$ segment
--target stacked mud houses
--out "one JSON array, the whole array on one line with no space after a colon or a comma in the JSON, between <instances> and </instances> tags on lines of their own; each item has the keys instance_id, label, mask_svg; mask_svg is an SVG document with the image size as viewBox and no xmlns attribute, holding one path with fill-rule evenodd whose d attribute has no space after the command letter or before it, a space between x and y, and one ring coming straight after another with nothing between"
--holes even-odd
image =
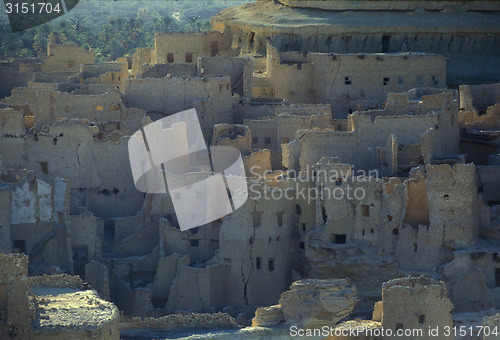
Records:
<instances>
[{"instance_id":1,"label":"stacked mud houses","mask_svg":"<svg viewBox=\"0 0 500 340\"><path fill-rule=\"evenodd\" d=\"M450 313L479 312L488 324L500 325L493 309L500 308L500 67L500 23L495 19L500 11L499 1L393 1L380 4L373 1L279 1L262 1L227 9L212 18L213 31L204 33L156 34L155 48L140 48L133 56L95 65L93 53L70 45L49 45L47 57L0 63L0 106L0 251L2 255L0 278L0 336L64 337L67 331L108 339L118 337L116 308L102 299L113 302L123 314L143 317L181 312L228 313L245 326L258 312L253 324L274 325L291 320L289 304L300 305L301 298L292 298L302 290L315 297L315 290L343 292L347 313L338 315L367 315L376 310L366 327L395 329L453 325ZM241 152L248 180L249 200L231 215L188 231L180 231L169 194L146 194L136 189L130 167L127 144L131 134L154 120L195 107L207 145L233 146ZM95 319L86 322L84 312L75 326L57 320L57 299L62 294L76 302L78 294L87 294L99 310ZM39 303L44 294L52 296L53 309ZM90 283L97 293L82 293L82 280ZM208 324L233 325L234 321L208 319ZM418 302L423 293L431 302L427 307ZM303 314L321 315L321 308Z\"/></svg>"}]
</instances>

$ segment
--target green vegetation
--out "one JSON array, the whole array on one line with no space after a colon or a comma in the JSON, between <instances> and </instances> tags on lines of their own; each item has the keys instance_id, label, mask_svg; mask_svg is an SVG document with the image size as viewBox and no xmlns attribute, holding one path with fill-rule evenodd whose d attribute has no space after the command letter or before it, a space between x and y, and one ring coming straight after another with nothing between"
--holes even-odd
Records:
<instances>
[{"instance_id":1,"label":"green vegetation","mask_svg":"<svg viewBox=\"0 0 500 340\"><path fill-rule=\"evenodd\" d=\"M74 43L86 49L93 48L96 56L96 62L109 61L125 55L130 55L139 47L154 47L154 32L202 32L210 29L209 19L224 8L250 2L239 0L208 0L174 1L170 0L152 1L144 1L124 0L118 1L96 0L80 0L77 6L65 15L39 26L13 34L6 15L0 15L0 59L28 58L46 55L48 43Z\"/></svg>"}]
</instances>

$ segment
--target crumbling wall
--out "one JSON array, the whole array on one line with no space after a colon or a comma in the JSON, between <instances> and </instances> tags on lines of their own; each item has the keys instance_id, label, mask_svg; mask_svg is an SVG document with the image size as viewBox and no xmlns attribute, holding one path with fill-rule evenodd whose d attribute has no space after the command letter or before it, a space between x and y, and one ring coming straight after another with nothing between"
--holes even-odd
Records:
<instances>
[{"instance_id":1,"label":"crumbling wall","mask_svg":"<svg viewBox=\"0 0 500 340\"><path fill-rule=\"evenodd\" d=\"M143 64L139 66L136 77L139 78L161 78L165 77L169 74L173 76L197 76L198 73L196 64L188 63L190 64L170 63L165 64Z\"/></svg>"},{"instance_id":2,"label":"crumbling wall","mask_svg":"<svg viewBox=\"0 0 500 340\"><path fill-rule=\"evenodd\" d=\"M496 129L500 128L499 118L500 114L500 84L489 84L485 85L462 85L459 87L460 97L460 105L459 118L460 124L469 127L484 129Z\"/></svg>"},{"instance_id":3,"label":"crumbling wall","mask_svg":"<svg viewBox=\"0 0 500 340\"><path fill-rule=\"evenodd\" d=\"M78 46L73 44L69 45L67 44L63 45L53 44L49 44L47 50L47 56L40 58L43 62L41 71L45 72L52 71L70 71L78 72L80 69L80 65L84 63L89 64L94 63L94 54L93 50L87 51L82 50Z\"/></svg>"},{"instance_id":4,"label":"crumbling wall","mask_svg":"<svg viewBox=\"0 0 500 340\"><path fill-rule=\"evenodd\" d=\"M0 98L9 97L13 88L19 87L23 87L27 86L28 82L32 80L33 74L32 72L22 72L19 68L19 63L14 62L10 63L2 62L0 65L0 75L2 79L0 83Z\"/></svg>"},{"instance_id":5,"label":"crumbling wall","mask_svg":"<svg viewBox=\"0 0 500 340\"><path fill-rule=\"evenodd\" d=\"M279 150L278 131L278 125L276 119L260 119L252 120L246 119L244 123L250 130L252 139L251 142L251 149L262 149Z\"/></svg>"},{"instance_id":6,"label":"crumbling wall","mask_svg":"<svg viewBox=\"0 0 500 340\"><path fill-rule=\"evenodd\" d=\"M261 183L249 183L249 195L254 196L248 199L244 205L230 215L225 217L220 230L220 249L216 256L209 263L221 263L223 267L223 273L224 281L222 287L225 305L269 305L278 299L280 295L290 285L290 270L292 265L293 241L293 235L297 217L294 199L288 200L283 196L279 199L270 199L271 191L275 190ZM294 189L293 187L287 192L293 196ZM275 194L279 193L278 188Z\"/></svg>"},{"instance_id":7,"label":"crumbling wall","mask_svg":"<svg viewBox=\"0 0 500 340\"><path fill-rule=\"evenodd\" d=\"M363 100L367 105L380 104L385 101L388 92L402 92L417 87L444 87L446 83L446 63L444 57L437 55L413 53L389 54L321 54L317 53L309 54L294 52L280 52L274 47L268 47L267 51L269 80L273 87L273 95L277 98L282 98L293 103L330 103L335 114L342 112L346 115L348 111L352 112L356 107L356 101Z\"/></svg>"},{"instance_id":8,"label":"crumbling wall","mask_svg":"<svg viewBox=\"0 0 500 340\"><path fill-rule=\"evenodd\" d=\"M10 105L17 105L28 104L34 113L36 129L40 129L44 125L54 122L58 118L83 118L95 122L119 121L121 118L121 99L120 92L115 89L110 90L103 94L91 95L78 95L45 89L29 88L18 88L13 91L13 95L6 100Z\"/></svg>"},{"instance_id":9,"label":"crumbling wall","mask_svg":"<svg viewBox=\"0 0 500 340\"><path fill-rule=\"evenodd\" d=\"M377 148L386 148L388 139L393 135L397 138L398 149L403 150L422 142L422 136L430 128L438 127L435 136L437 140L432 146L431 150L432 157L440 157L458 154L459 134L455 108L456 104L449 93L432 96L425 103L429 109L421 109L425 112L429 112L430 108L440 107L442 109L426 114L415 115L381 116L370 117L369 113L352 113L348 119L348 125L352 126L352 131L319 130L315 129L296 132L296 137L299 144L295 146L296 150L300 155L299 163L301 168L311 167L323 156L339 157L345 163L352 164L356 167L366 170L376 168L379 163L377 152ZM422 153L406 152L405 162L409 162L408 156L415 155L414 163L418 163ZM289 164L296 164L295 155L291 160L284 150L283 159L288 158ZM330 147L335 144L335 148Z\"/></svg>"},{"instance_id":10,"label":"crumbling wall","mask_svg":"<svg viewBox=\"0 0 500 340\"><path fill-rule=\"evenodd\" d=\"M176 311L185 310L190 310L204 312L209 311L211 307L217 309L224 307L225 291L220 287L223 287L223 264L213 264L203 268L199 268L182 265L178 265L176 277L170 289L168 300L165 308L171 313Z\"/></svg>"},{"instance_id":11,"label":"crumbling wall","mask_svg":"<svg viewBox=\"0 0 500 340\"><path fill-rule=\"evenodd\" d=\"M133 54L132 59L132 68L131 73L134 77L139 71L139 68L144 64L149 64L152 62L154 49L153 48L143 47L139 47L141 48L137 48L136 52Z\"/></svg>"},{"instance_id":12,"label":"crumbling wall","mask_svg":"<svg viewBox=\"0 0 500 340\"><path fill-rule=\"evenodd\" d=\"M69 220L69 190L67 182L57 177L53 179L51 185L35 177L34 171L30 171L10 184L11 197L10 202L10 239L18 252L29 254L32 262L43 262L59 266L71 271L73 267L69 241L70 241Z\"/></svg>"},{"instance_id":13,"label":"crumbling wall","mask_svg":"<svg viewBox=\"0 0 500 340\"><path fill-rule=\"evenodd\" d=\"M408 330L414 330L418 329L422 330L422 334L417 336L420 339L434 339L435 335L429 334L428 330L438 327L439 331L438 335L439 339L453 339L453 334L445 334L445 327L453 328L453 322L450 313L454 306L447 297L446 285L442 282L431 279L423 276L395 279L384 283L382 287L382 302L383 306L382 327L385 329L390 329L394 332L399 329ZM387 338L398 339L405 338L394 335Z\"/></svg>"},{"instance_id":14,"label":"crumbling wall","mask_svg":"<svg viewBox=\"0 0 500 340\"><path fill-rule=\"evenodd\" d=\"M31 331L31 315L27 289L28 285L28 270L27 266L28 262L28 256L21 254L10 254L8 255L0 254L0 316L0 337L5 339L10 338L24 339L28 338Z\"/></svg>"},{"instance_id":15,"label":"crumbling wall","mask_svg":"<svg viewBox=\"0 0 500 340\"><path fill-rule=\"evenodd\" d=\"M214 132L212 137L211 146L230 146L238 149L244 156L250 153L252 149L252 137L248 127L243 125L231 124L218 124L214 126Z\"/></svg>"},{"instance_id":16,"label":"crumbling wall","mask_svg":"<svg viewBox=\"0 0 500 340\"><path fill-rule=\"evenodd\" d=\"M199 33L167 33L163 34L157 33L155 36L155 52L153 58L152 63L156 64L175 63L196 63L199 56L214 56L220 51L230 49L232 36L229 34L225 34L214 31Z\"/></svg>"},{"instance_id":17,"label":"crumbling wall","mask_svg":"<svg viewBox=\"0 0 500 340\"><path fill-rule=\"evenodd\" d=\"M69 77L74 76L75 72L71 71L53 71L49 72L38 72L33 74L32 82L49 83L58 83L67 82Z\"/></svg>"},{"instance_id":18,"label":"crumbling wall","mask_svg":"<svg viewBox=\"0 0 500 340\"><path fill-rule=\"evenodd\" d=\"M120 89L123 94L124 102L125 106L143 109L149 112L157 112L167 115L176 113L193 107L196 109L203 133L206 139L210 140L214 125L220 123L232 123L232 100L230 80L228 76L220 77L166 77L162 78L124 79Z\"/></svg>"},{"instance_id":19,"label":"crumbling wall","mask_svg":"<svg viewBox=\"0 0 500 340\"><path fill-rule=\"evenodd\" d=\"M248 58L220 57L200 57L197 64L198 74L201 76L229 76L231 81L232 92L238 94L239 96L251 99L252 95L252 90L253 70L251 60Z\"/></svg>"},{"instance_id":20,"label":"crumbling wall","mask_svg":"<svg viewBox=\"0 0 500 340\"><path fill-rule=\"evenodd\" d=\"M80 72L75 75L75 80L80 83L98 83L120 85L122 79L128 78L128 63L126 62L118 63L120 62L108 62L110 63L88 64L82 64L80 68Z\"/></svg>"},{"instance_id":21,"label":"crumbling wall","mask_svg":"<svg viewBox=\"0 0 500 340\"><path fill-rule=\"evenodd\" d=\"M134 215L139 209L143 202L143 195L136 190L132 178L128 157L127 138L123 137L113 140L100 140L98 127L90 125L84 121L64 120L49 126L44 133L38 133L20 141L18 154L12 154L12 148L8 147L0 148L3 169L15 169L19 170L21 166L34 169L37 177L49 183L57 176L67 179L71 182L73 188L82 188L86 197L86 208L97 216L121 216ZM18 142L18 138L4 138L0 143L7 145L14 139Z\"/></svg>"}]
</instances>

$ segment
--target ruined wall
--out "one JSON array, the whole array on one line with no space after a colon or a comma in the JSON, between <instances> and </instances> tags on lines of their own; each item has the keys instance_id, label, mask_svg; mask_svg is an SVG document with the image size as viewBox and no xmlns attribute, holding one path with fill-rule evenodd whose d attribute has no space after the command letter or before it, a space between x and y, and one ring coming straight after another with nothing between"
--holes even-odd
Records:
<instances>
[{"instance_id":1,"label":"ruined wall","mask_svg":"<svg viewBox=\"0 0 500 340\"><path fill-rule=\"evenodd\" d=\"M94 122L121 121L121 107L122 103L120 93L117 89L110 90L103 94L90 95L82 94L74 94L46 89L34 88L18 88L13 91L13 95L6 100L10 105L18 105L29 104L30 108L34 113L36 129L40 129L44 125L54 122L58 118L83 118Z\"/></svg>"},{"instance_id":2,"label":"ruined wall","mask_svg":"<svg viewBox=\"0 0 500 340\"><path fill-rule=\"evenodd\" d=\"M94 63L94 54L93 50L87 51L82 50L76 45L61 45L49 44L47 51L47 57L40 58L43 62L41 70L45 72L52 71L71 71L78 72L80 69L80 65L84 63L89 64Z\"/></svg>"},{"instance_id":3,"label":"ruined wall","mask_svg":"<svg viewBox=\"0 0 500 340\"><path fill-rule=\"evenodd\" d=\"M169 74L176 76L197 76L197 68L196 64L184 64L174 63L168 64L143 64L138 67L136 78L161 78L165 77Z\"/></svg>"},{"instance_id":4,"label":"ruined wall","mask_svg":"<svg viewBox=\"0 0 500 340\"><path fill-rule=\"evenodd\" d=\"M196 63L199 56L214 56L220 51L228 50L231 46L231 35L213 31L201 33L179 33L175 34L169 33L164 34L156 33L155 38L155 52L152 61L154 64L177 63Z\"/></svg>"},{"instance_id":5,"label":"ruined wall","mask_svg":"<svg viewBox=\"0 0 500 340\"><path fill-rule=\"evenodd\" d=\"M445 58L437 55L412 53L392 54L304 54L296 52L279 53L276 48L268 46L268 69L269 79L273 87L273 95L277 98L282 98L293 103L331 103L333 112L344 112L356 110L357 101L362 101L368 104L379 104L385 101L388 92L402 92L417 87L444 87L446 83L446 65Z\"/></svg>"},{"instance_id":6,"label":"ruined wall","mask_svg":"<svg viewBox=\"0 0 500 340\"><path fill-rule=\"evenodd\" d=\"M9 244L11 240L14 247L17 251L29 254L31 262L44 262L59 266L71 271L73 266L69 241L70 233L68 229L69 221L69 188L67 182L57 177L53 179L52 183L47 183L35 177L34 171L30 171L20 176L21 178L9 183L11 193L10 206L10 231Z\"/></svg>"},{"instance_id":7,"label":"ruined wall","mask_svg":"<svg viewBox=\"0 0 500 340\"><path fill-rule=\"evenodd\" d=\"M271 199L269 195L273 189L262 183L249 183L249 194L255 198L249 198L246 203L232 214L225 217L220 232L220 249L217 256L208 263L222 263L223 269L224 282L222 287L225 292L224 301L226 305L242 305L246 304L269 305L275 302L291 281L290 273L294 259L294 248L299 245L294 243L294 234L299 213L295 199L287 200L282 193L281 199ZM290 185L292 196L295 188ZM303 205L303 212L308 211Z\"/></svg>"},{"instance_id":8,"label":"ruined wall","mask_svg":"<svg viewBox=\"0 0 500 340\"><path fill-rule=\"evenodd\" d=\"M252 95L252 91L253 69L251 61L249 58L217 57L199 57L197 67L199 76L230 76L232 91L242 97L245 97L251 99Z\"/></svg>"},{"instance_id":9,"label":"ruined wall","mask_svg":"<svg viewBox=\"0 0 500 340\"><path fill-rule=\"evenodd\" d=\"M82 194L86 195L85 208L92 212L97 216L123 216L134 215L142 205L143 195L135 189L129 164L127 143L128 138L124 137L113 140L105 140L99 139L99 129L84 122L70 121L57 122L47 128L44 133L39 133L24 139L16 138L5 138L0 141L1 145L0 151L3 161L3 169L17 169L24 168L35 169L36 177L50 183L56 177L68 179L72 184L72 188L82 188ZM14 140L19 151L17 155L11 153L13 149L11 144Z\"/></svg>"},{"instance_id":10,"label":"ruined wall","mask_svg":"<svg viewBox=\"0 0 500 340\"><path fill-rule=\"evenodd\" d=\"M28 82L32 80L33 73L29 72L19 72L19 65L14 63L8 63L2 62L0 65L0 73L2 80L0 83L0 98L7 97L11 95L11 91L16 87L22 87L27 86Z\"/></svg>"},{"instance_id":11,"label":"ruined wall","mask_svg":"<svg viewBox=\"0 0 500 340\"><path fill-rule=\"evenodd\" d=\"M496 129L500 128L500 84L490 84L486 85L462 85L459 87L460 99L460 103L459 120L461 125L467 128L490 129Z\"/></svg>"},{"instance_id":12,"label":"ruined wall","mask_svg":"<svg viewBox=\"0 0 500 340\"><path fill-rule=\"evenodd\" d=\"M293 144L296 152L300 154L300 168L311 166L323 156L339 157L342 161L363 169L376 168L379 163L376 149L386 147L389 138L392 134L397 138L398 146L400 150L422 142L422 136L429 128L437 126L442 128L435 132L437 141L430 146L432 157L440 157L457 154L459 138L456 104L452 99L450 94L432 96L432 103L439 102L441 109L428 114L414 115L382 116L371 117L363 113L355 113L349 116L348 125L352 126L353 130L349 132L328 130L321 131L317 130L306 130L297 132L296 136L300 136L298 143ZM289 166L293 166L297 160L293 153L284 150L283 159L289 159ZM416 162L419 158L419 152L406 154L406 159L411 154Z\"/></svg>"},{"instance_id":13,"label":"ruined wall","mask_svg":"<svg viewBox=\"0 0 500 340\"><path fill-rule=\"evenodd\" d=\"M24 339L28 338L31 330L31 315L27 289L28 277L28 271L27 266L28 260L28 256L21 254L12 254L6 255L0 254L0 314L3 318L0 318L0 337L5 339L12 338Z\"/></svg>"},{"instance_id":14,"label":"ruined wall","mask_svg":"<svg viewBox=\"0 0 500 340\"><path fill-rule=\"evenodd\" d=\"M128 107L140 108L149 112L159 112L167 115L176 113L193 107L196 109L205 138L210 140L213 129L213 125L221 123L232 123L232 97L230 80L228 76L222 77L169 77L159 78L125 79L120 89L123 94L124 104Z\"/></svg>"},{"instance_id":15,"label":"ruined wall","mask_svg":"<svg viewBox=\"0 0 500 340\"><path fill-rule=\"evenodd\" d=\"M32 81L34 82L47 83L58 83L67 82L69 77L73 76L76 72L68 71L70 72L62 71L53 71L51 72L38 72L33 74L33 78Z\"/></svg>"},{"instance_id":16,"label":"ruined wall","mask_svg":"<svg viewBox=\"0 0 500 340\"><path fill-rule=\"evenodd\" d=\"M446 285L442 282L437 281L423 276L411 277L397 279L386 282L382 288L382 302L383 306L382 327L386 329L390 329L394 331L398 329L408 330L421 329L423 334L418 336L419 339L434 339L434 335L428 334L429 327L434 328L438 327L440 331L438 335L439 339L453 339L453 334L447 336L444 332L444 327L453 327L453 322L451 318L451 312L453 305L447 297ZM393 335L387 339L404 339L404 336L398 337Z\"/></svg>"},{"instance_id":17,"label":"ruined wall","mask_svg":"<svg viewBox=\"0 0 500 340\"><path fill-rule=\"evenodd\" d=\"M131 73L134 77L139 71L140 67L144 64L149 64L152 62L154 49L152 48L144 47L142 48L137 48L136 52L133 54L132 59L132 66Z\"/></svg>"},{"instance_id":18,"label":"ruined wall","mask_svg":"<svg viewBox=\"0 0 500 340\"><path fill-rule=\"evenodd\" d=\"M252 138L251 143L251 149L266 149L277 150L279 149L278 132L278 125L276 120L272 119L262 119L260 120L245 120L244 123L250 130Z\"/></svg>"},{"instance_id":19,"label":"ruined wall","mask_svg":"<svg viewBox=\"0 0 500 340\"><path fill-rule=\"evenodd\" d=\"M128 78L128 63L124 62L120 63L116 62L109 63L89 64L82 64L80 68L80 72L76 74L75 78L78 82L83 83L98 83L120 85L122 79Z\"/></svg>"}]
</instances>

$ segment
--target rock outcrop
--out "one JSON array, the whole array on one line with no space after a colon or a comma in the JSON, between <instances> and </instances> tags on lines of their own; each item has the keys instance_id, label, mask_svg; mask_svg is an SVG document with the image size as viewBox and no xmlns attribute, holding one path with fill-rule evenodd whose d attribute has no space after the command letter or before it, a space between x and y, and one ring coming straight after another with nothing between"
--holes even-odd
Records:
<instances>
[{"instance_id":1,"label":"rock outcrop","mask_svg":"<svg viewBox=\"0 0 500 340\"><path fill-rule=\"evenodd\" d=\"M253 326L271 326L276 325L284 321L288 324L306 328L316 328L324 326L333 326L352 312L358 300L356 296L356 290L347 279L334 279L330 280L312 279L307 279L294 282L291 286L290 289L282 294L278 305L256 309L256 316L253 320Z\"/></svg>"}]
</instances>

